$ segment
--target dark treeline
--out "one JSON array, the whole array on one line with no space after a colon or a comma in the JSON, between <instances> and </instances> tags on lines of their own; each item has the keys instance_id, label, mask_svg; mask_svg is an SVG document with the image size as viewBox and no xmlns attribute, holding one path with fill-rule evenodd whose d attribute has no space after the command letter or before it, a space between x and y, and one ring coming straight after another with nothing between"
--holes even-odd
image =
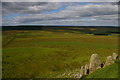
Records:
<instances>
[{"instance_id":1,"label":"dark treeline","mask_svg":"<svg viewBox=\"0 0 120 80\"><path fill-rule=\"evenodd\" d=\"M42 26L2 26L2 30L42 30Z\"/></svg>"},{"instance_id":2,"label":"dark treeline","mask_svg":"<svg viewBox=\"0 0 120 80\"><path fill-rule=\"evenodd\" d=\"M114 26L54 26L56 25L51 26L53 25L45 26L39 25L41 26L37 25L21 25L19 26L2 26L2 30L36 30L49 29L67 29L72 27L73 28L93 28L106 29L116 29L120 27Z\"/></svg>"},{"instance_id":3,"label":"dark treeline","mask_svg":"<svg viewBox=\"0 0 120 80\"><path fill-rule=\"evenodd\" d=\"M18 26L2 26L2 30L4 31L5 30L53 30L51 31L56 30L62 29L65 30L73 30L71 31L75 30L73 31L78 31L89 34L102 35L110 35L112 33L113 34L117 34L115 33L119 34L120 33L119 30L120 27L116 26L50 26L52 25L48 26L44 26L34 25L35 26L31 25L22 25ZM91 30L91 29L95 29L96 30ZM83 29L78 29L81 28Z\"/></svg>"}]
</instances>

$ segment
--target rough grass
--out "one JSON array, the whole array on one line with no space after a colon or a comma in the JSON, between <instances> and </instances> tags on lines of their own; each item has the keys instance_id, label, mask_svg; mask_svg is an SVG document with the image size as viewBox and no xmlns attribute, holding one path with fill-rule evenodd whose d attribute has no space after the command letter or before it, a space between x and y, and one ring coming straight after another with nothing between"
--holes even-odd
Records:
<instances>
[{"instance_id":1,"label":"rough grass","mask_svg":"<svg viewBox=\"0 0 120 80\"><path fill-rule=\"evenodd\" d=\"M88 63L90 58L91 54L96 53L98 53L101 57L104 62L106 60L106 56L111 55L113 52L118 53L118 49L117 42L118 39L117 36L97 36L93 35L81 34L77 32L61 31L37 31L32 30L30 31L4 31L3 34L3 78L31 78L29 77L38 78L55 78L64 73L68 73L76 69L76 68L80 68L80 66L85 64ZM63 78L66 76L62 76ZM13 38L14 35L14 40Z\"/></svg>"}]
</instances>

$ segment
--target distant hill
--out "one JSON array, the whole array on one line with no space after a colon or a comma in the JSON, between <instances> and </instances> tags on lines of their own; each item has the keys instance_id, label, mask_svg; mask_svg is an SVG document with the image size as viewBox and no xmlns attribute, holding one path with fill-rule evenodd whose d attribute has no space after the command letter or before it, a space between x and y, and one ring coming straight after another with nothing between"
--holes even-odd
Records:
<instances>
[{"instance_id":1,"label":"distant hill","mask_svg":"<svg viewBox=\"0 0 120 80\"><path fill-rule=\"evenodd\" d=\"M58 26L54 25L46 25L48 26L42 25L20 25L18 26L2 26L2 29L5 30L20 30L18 29L22 30L26 29L24 30L33 30L31 29L35 30L44 29L50 28L54 29L58 28L56 29L68 29L70 27L74 28L72 27L76 28L74 27L85 28L110 28L114 29L119 27L117 26L64 26L56 25Z\"/></svg>"},{"instance_id":2,"label":"distant hill","mask_svg":"<svg viewBox=\"0 0 120 80\"><path fill-rule=\"evenodd\" d=\"M119 31L118 31L120 27L112 26L59 26L51 25L47 26L43 25L20 25L18 26L2 26L2 30L4 31L5 30L53 30L51 31L55 30L53 31L58 30L64 30L77 31L82 32L87 34L102 35L118 34L120 33Z\"/></svg>"}]
</instances>

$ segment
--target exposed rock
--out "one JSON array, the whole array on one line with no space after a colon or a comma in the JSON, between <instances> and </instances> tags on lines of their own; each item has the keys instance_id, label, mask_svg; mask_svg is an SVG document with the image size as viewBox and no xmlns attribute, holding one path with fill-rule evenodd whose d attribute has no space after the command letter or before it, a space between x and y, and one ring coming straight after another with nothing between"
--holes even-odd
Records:
<instances>
[{"instance_id":1,"label":"exposed rock","mask_svg":"<svg viewBox=\"0 0 120 80\"><path fill-rule=\"evenodd\" d=\"M81 76L85 75L84 74L84 68L85 67L81 66L80 73Z\"/></svg>"},{"instance_id":2,"label":"exposed rock","mask_svg":"<svg viewBox=\"0 0 120 80\"><path fill-rule=\"evenodd\" d=\"M89 74L89 64L86 64L84 70L85 68L85 74L84 72L85 75Z\"/></svg>"},{"instance_id":3,"label":"exposed rock","mask_svg":"<svg viewBox=\"0 0 120 80\"><path fill-rule=\"evenodd\" d=\"M104 68L106 66L108 66L114 63L114 60L112 56L108 56L106 60Z\"/></svg>"},{"instance_id":4,"label":"exposed rock","mask_svg":"<svg viewBox=\"0 0 120 80\"><path fill-rule=\"evenodd\" d=\"M112 56L108 56L105 63L102 63L102 62L98 54L92 54L90 60L90 64L86 64L85 66L81 66L80 71L78 71L78 73L74 75L74 78L79 78L80 79L84 76L88 74L90 74L96 70L100 68L102 68L106 66L108 66L112 64L113 64L116 59L120 59L120 56L118 54L114 53L113 54Z\"/></svg>"},{"instance_id":5,"label":"exposed rock","mask_svg":"<svg viewBox=\"0 0 120 80\"><path fill-rule=\"evenodd\" d=\"M82 78L84 76L81 74L80 73L79 78Z\"/></svg>"},{"instance_id":6,"label":"exposed rock","mask_svg":"<svg viewBox=\"0 0 120 80\"><path fill-rule=\"evenodd\" d=\"M89 72L90 73L91 73L96 70L96 69L101 68L102 61L101 60L98 54L92 54L91 58L90 59Z\"/></svg>"},{"instance_id":7,"label":"exposed rock","mask_svg":"<svg viewBox=\"0 0 120 80\"><path fill-rule=\"evenodd\" d=\"M120 55L118 53L118 60L120 60Z\"/></svg>"},{"instance_id":8,"label":"exposed rock","mask_svg":"<svg viewBox=\"0 0 120 80\"><path fill-rule=\"evenodd\" d=\"M118 54L114 53L113 54L112 56L114 60L118 59Z\"/></svg>"},{"instance_id":9,"label":"exposed rock","mask_svg":"<svg viewBox=\"0 0 120 80\"><path fill-rule=\"evenodd\" d=\"M75 75L74 78L77 78L77 75Z\"/></svg>"},{"instance_id":10,"label":"exposed rock","mask_svg":"<svg viewBox=\"0 0 120 80\"><path fill-rule=\"evenodd\" d=\"M78 74L74 75L74 78L81 78L81 77L80 73L76 73Z\"/></svg>"},{"instance_id":11,"label":"exposed rock","mask_svg":"<svg viewBox=\"0 0 120 80\"><path fill-rule=\"evenodd\" d=\"M81 66L80 72L75 75L75 78L82 78L84 75L84 68L85 67Z\"/></svg>"}]
</instances>

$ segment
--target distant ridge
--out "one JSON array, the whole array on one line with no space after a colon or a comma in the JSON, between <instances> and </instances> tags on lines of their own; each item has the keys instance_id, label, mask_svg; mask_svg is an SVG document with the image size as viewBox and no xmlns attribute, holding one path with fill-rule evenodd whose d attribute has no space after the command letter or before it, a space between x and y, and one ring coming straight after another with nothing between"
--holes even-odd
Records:
<instances>
[{"instance_id":1,"label":"distant ridge","mask_svg":"<svg viewBox=\"0 0 120 80\"><path fill-rule=\"evenodd\" d=\"M39 27L46 26L48 27L48 26L52 27L50 26L55 27L119 27L117 26L85 26L73 25L16 25L16 27L19 26L17 27L22 26L20 27L24 26L28 27L27 26L29 27L34 26L37 27L35 26Z\"/></svg>"},{"instance_id":2,"label":"distant ridge","mask_svg":"<svg viewBox=\"0 0 120 80\"><path fill-rule=\"evenodd\" d=\"M73 30L77 30L75 29L71 29L74 28L84 28L88 29L89 28L102 29L109 29L107 28L112 29L110 28L114 29L118 29L120 27L116 26L74 26L66 25L68 26L58 25L46 25L48 26L44 25L20 25L16 26L2 26L2 30L41 30L45 29L43 30L48 29L62 29L71 30L69 29Z\"/></svg>"}]
</instances>

